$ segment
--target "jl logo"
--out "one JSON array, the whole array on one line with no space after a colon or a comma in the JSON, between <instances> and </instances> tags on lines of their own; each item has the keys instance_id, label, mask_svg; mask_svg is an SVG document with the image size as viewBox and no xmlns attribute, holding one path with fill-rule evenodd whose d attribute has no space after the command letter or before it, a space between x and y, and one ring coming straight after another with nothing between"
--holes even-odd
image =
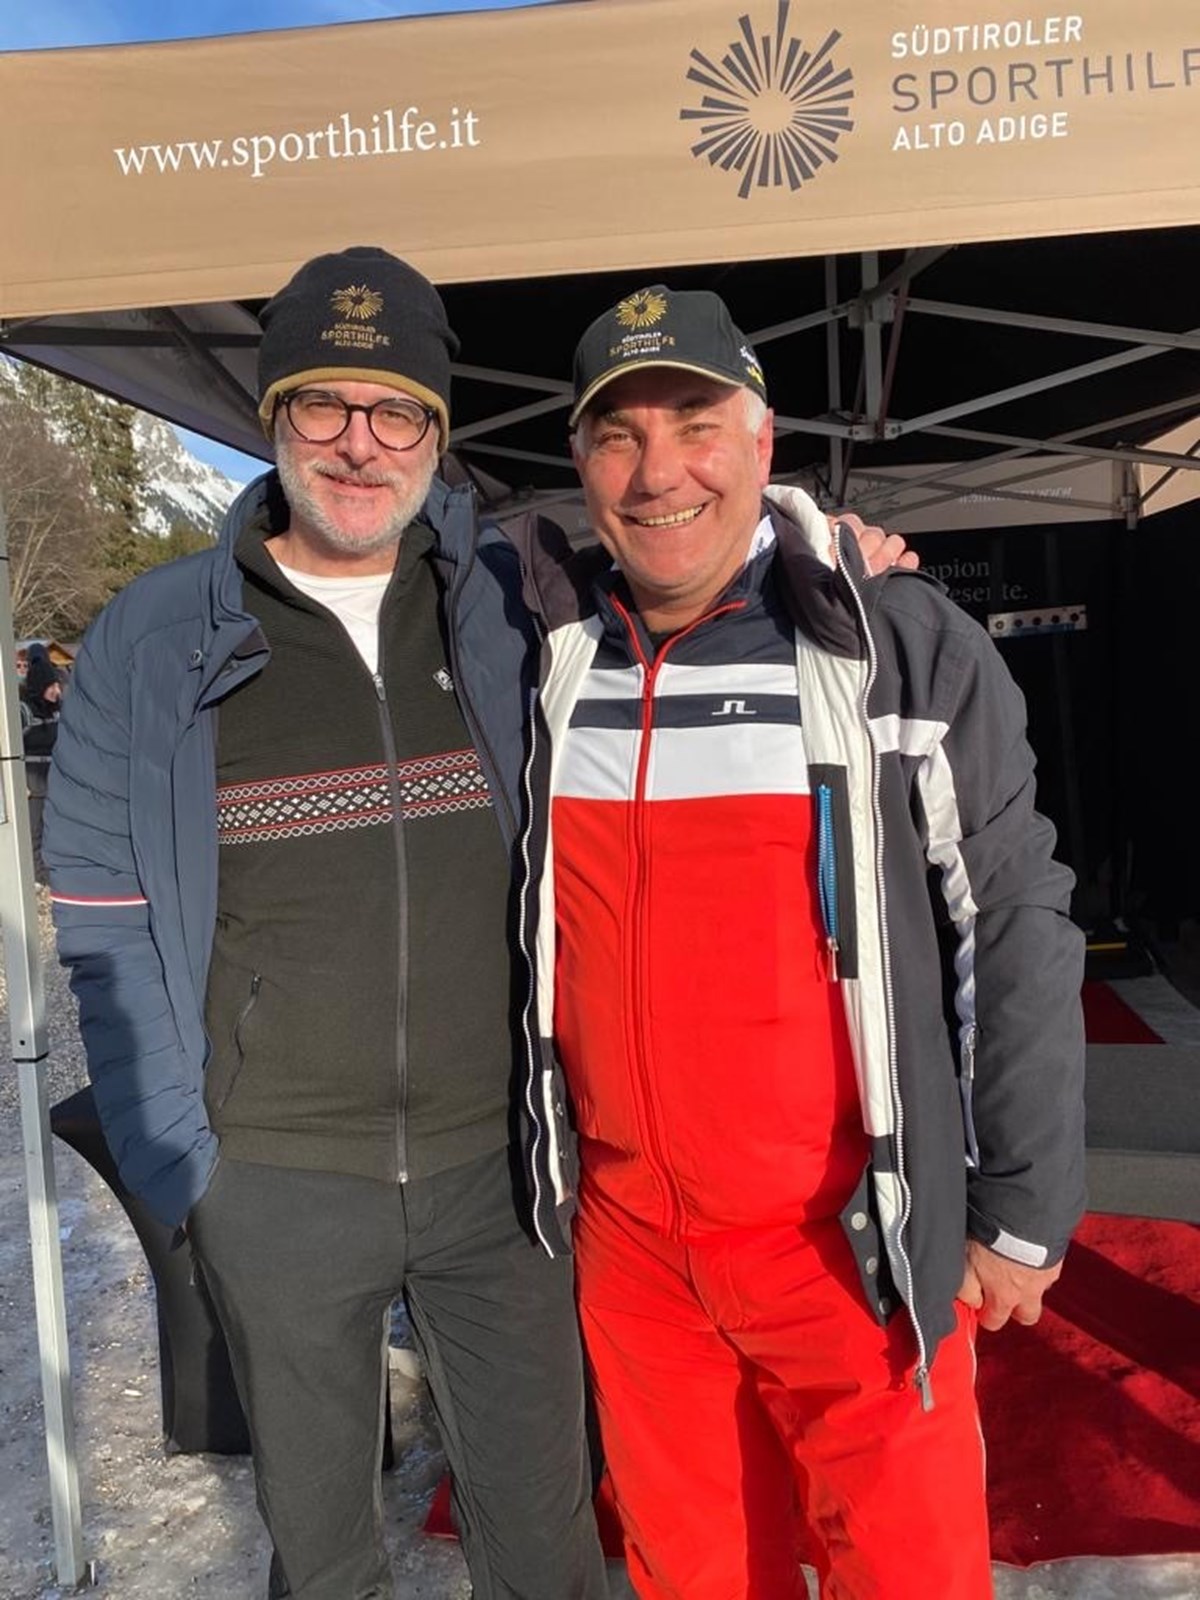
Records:
<instances>
[{"instance_id":1,"label":"jl logo","mask_svg":"<svg viewBox=\"0 0 1200 1600\"><path fill-rule=\"evenodd\" d=\"M833 57L841 33L832 30L815 49L806 49L802 38L787 31L791 0L777 0L774 29L755 35L749 14L739 17L740 36L729 42L718 62L694 48L686 78L704 91L679 113L682 120L699 122L699 139L691 145L692 155L739 177L738 197L747 199L754 188L788 187L794 191L838 159L837 140L854 128L850 107L854 98L853 77L848 68L839 69Z\"/></svg>"}]
</instances>

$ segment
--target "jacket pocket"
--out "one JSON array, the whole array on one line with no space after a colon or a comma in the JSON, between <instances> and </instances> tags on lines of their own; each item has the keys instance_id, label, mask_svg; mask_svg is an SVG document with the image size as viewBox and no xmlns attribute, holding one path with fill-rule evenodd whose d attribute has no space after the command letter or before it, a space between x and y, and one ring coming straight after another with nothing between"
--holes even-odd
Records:
<instances>
[{"instance_id":1,"label":"jacket pocket","mask_svg":"<svg viewBox=\"0 0 1200 1600\"><path fill-rule=\"evenodd\" d=\"M809 764L809 774L813 799L817 854L818 901L826 942L830 980L858 978L856 905L853 872L853 846L846 771L843 767L827 764Z\"/></svg>"},{"instance_id":2,"label":"jacket pocket","mask_svg":"<svg viewBox=\"0 0 1200 1600\"><path fill-rule=\"evenodd\" d=\"M219 1113L226 1105L235 1087L245 1063L247 1030L258 1000L262 982L261 974L255 972L250 975L248 987L232 1026L229 1045L219 1052L216 1062L209 1072L205 1098L210 1114Z\"/></svg>"}]
</instances>

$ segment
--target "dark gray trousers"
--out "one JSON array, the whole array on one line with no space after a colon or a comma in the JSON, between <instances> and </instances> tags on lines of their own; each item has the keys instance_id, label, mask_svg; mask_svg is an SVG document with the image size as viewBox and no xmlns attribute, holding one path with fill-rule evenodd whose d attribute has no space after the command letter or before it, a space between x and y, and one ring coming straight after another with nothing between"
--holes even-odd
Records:
<instances>
[{"instance_id":1,"label":"dark gray trousers","mask_svg":"<svg viewBox=\"0 0 1200 1600\"><path fill-rule=\"evenodd\" d=\"M605 1569L592 1514L581 1357L574 1311L571 1261L549 1259L519 1226L506 1151L404 1186L223 1159L189 1223L189 1234L224 1330L251 1434L259 1508L275 1546L270 1593L302 1600L381 1600L394 1594L382 1532L380 1466L389 1307L403 1292L453 1477L455 1513L477 1600L604 1600Z\"/></svg>"}]
</instances>

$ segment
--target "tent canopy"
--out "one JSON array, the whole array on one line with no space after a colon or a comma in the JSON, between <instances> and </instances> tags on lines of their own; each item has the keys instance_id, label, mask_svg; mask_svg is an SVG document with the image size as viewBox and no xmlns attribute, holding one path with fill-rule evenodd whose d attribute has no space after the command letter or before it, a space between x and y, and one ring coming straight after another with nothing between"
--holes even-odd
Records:
<instances>
[{"instance_id":1,"label":"tent canopy","mask_svg":"<svg viewBox=\"0 0 1200 1600\"><path fill-rule=\"evenodd\" d=\"M1086 14L964 25L956 0L791 4L791 0L577 0L573 4L166 44L0 56L4 187L8 217L0 266L5 316L223 301L269 295L305 257L374 231L440 283L798 256L1182 224L1200 220L1193 131L1200 84L1200 19L1177 0L1088 0Z\"/></svg>"}]
</instances>

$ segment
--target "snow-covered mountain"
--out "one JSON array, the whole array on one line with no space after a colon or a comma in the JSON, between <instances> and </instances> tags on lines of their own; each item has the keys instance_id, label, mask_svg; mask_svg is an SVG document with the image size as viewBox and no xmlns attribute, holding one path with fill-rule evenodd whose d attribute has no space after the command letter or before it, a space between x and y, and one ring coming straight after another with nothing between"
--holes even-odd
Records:
<instances>
[{"instance_id":1,"label":"snow-covered mountain","mask_svg":"<svg viewBox=\"0 0 1200 1600\"><path fill-rule=\"evenodd\" d=\"M242 486L192 455L169 424L147 413L136 412L132 429L134 443L143 467L146 487L140 531L150 536L165 537L176 522L184 522L201 531L216 535L228 507ZM0 392L20 391L19 364L0 351ZM63 433L52 426L52 433L61 440Z\"/></svg>"},{"instance_id":2,"label":"snow-covered mountain","mask_svg":"<svg viewBox=\"0 0 1200 1600\"><path fill-rule=\"evenodd\" d=\"M166 536L177 521L216 535L226 510L241 486L190 453L169 424L145 413L138 413L133 424L133 439L142 465L146 484L141 531L149 535Z\"/></svg>"}]
</instances>

